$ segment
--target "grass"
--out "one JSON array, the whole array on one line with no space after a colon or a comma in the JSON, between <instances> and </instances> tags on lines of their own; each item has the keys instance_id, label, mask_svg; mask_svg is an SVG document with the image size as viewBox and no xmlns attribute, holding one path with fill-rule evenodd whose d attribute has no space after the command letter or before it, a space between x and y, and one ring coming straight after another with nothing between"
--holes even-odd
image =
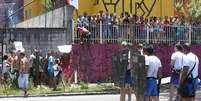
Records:
<instances>
[{"instance_id":1,"label":"grass","mask_svg":"<svg viewBox=\"0 0 201 101\"><path fill-rule=\"evenodd\" d=\"M114 91L119 91L119 88L115 86L112 84L107 83L97 84L87 84L82 82L79 84L74 84L70 86L72 87L65 87L65 90L64 87L63 88L62 84L59 84L56 90L54 90L48 87L43 85L39 87L35 88L35 87L32 86L34 85L29 85L29 93L32 95L37 95L48 94L65 93L84 93L97 92L101 92L99 93L103 92ZM23 95L23 93L20 89L14 88L7 88L7 90L2 86L0 86L0 96L12 95L19 96ZM31 82L30 84L32 84Z\"/></svg>"}]
</instances>

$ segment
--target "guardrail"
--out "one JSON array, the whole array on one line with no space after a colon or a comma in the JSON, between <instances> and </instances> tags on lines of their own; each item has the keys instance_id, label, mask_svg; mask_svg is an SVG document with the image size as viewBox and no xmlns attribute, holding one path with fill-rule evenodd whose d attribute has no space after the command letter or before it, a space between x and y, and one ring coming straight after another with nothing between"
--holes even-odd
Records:
<instances>
[{"instance_id":1,"label":"guardrail","mask_svg":"<svg viewBox=\"0 0 201 101\"><path fill-rule=\"evenodd\" d=\"M89 25L76 24L76 26L73 37L73 41L74 43L78 43L84 41L86 41L92 43L116 43L125 40L129 42L136 43L142 42L151 43L167 43L178 42L178 41L182 42L197 43L201 43L201 27L185 26L160 26L157 28L155 27L151 28L146 25L130 24L111 24L93 23L87 24Z\"/></svg>"}]
</instances>

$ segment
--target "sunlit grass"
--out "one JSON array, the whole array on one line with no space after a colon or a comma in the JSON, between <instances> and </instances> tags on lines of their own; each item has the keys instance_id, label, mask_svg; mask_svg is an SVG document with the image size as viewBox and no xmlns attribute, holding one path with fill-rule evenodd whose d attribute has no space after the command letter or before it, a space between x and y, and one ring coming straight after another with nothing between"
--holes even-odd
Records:
<instances>
[{"instance_id":1,"label":"sunlit grass","mask_svg":"<svg viewBox=\"0 0 201 101\"><path fill-rule=\"evenodd\" d=\"M49 87L44 85L36 87L33 87L32 83L30 83L29 88L29 94L32 95L41 95L50 94L67 93L84 93L97 92L101 92L99 93L103 92L114 91L119 91L119 88L115 86L112 84L105 83L104 85L104 83L100 84L89 84L81 82L80 84L72 84L71 87L69 87L65 86L65 87L61 84L58 85L56 90L51 89L53 88L49 88ZM0 86L0 96L8 96L6 95L13 96L21 96L23 95L23 91L19 89L15 88L8 88L4 89L6 88L2 86Z\"/></svg>"}]
</instances>

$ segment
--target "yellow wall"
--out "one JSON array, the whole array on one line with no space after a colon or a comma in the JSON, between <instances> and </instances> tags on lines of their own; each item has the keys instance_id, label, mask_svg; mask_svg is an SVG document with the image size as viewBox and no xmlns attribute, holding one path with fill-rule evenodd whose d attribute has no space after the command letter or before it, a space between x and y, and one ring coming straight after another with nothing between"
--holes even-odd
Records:
<instances>
[{"instance_id":1,"label":"yellow wall","mask_svg":"<svg viewBox=\"0 0 201 101\"><path fill-rule=\"evenodd\" d=\"M159 17L164 16L173 16L174 14L174 7L173 0L156 0L156 3L150 15L151 16L155 16ZM99 4L97 5L93 5L93 1L95 0L79 0L79 6L78 15L83 14L84 11L86 11L90 14L98 13L99 9L100 10L106 11L105 10L102 0L99 0ZM124 0L124 5L125 5L124 7L125 11L130 12L130 0ZM120 0L117 6L117 13L118 15L121 14L122 10L122 0ZM146 5L147 5L149 9L153 3L154 0L144 0ZM140 2L142 0L133 0L133 15L135 11L135 3L134 5L135 1L136 1ZM114 10L113 11L114 7L115 6L107 6L109 7L109 11L110 13L112 12L113 14ZM137 13L141 15L142 13L139 9ZM111 1L109 0L104 0L107 1ZM144 6L143 9L145 9ZM146 14L148 13L147 11ZM116 0L112 0L114 1Z\"/></svg>"},{"instance_id":2,"label":"yellow wall","mask_svg":"<svg viewBox=\"0 0 201 101\"><path fill-rule=\"evenodd\" d=\"M174 14L174 7L173 0L156 0L156 3L150 15L151 16L159 16L157 17L166 16L173 16ZM42 4L42 0L24 0L24 6L25 6L24 11L24 20L30 19L31 18L42 14L43 12L44 14L44 8ZM86 11L87 12L90 14L96 14L101 10L103 10L105 13L105 9L102 0L99 0L99 4L97 5L93 5L94 1L95 0L79 0L79 7L78 14L81 15ZM124 0L124 6L125 12L130 12L130 0ZM117 15L120 15L122 11L122 0L120 0L117 6ZM146 5L147 5L149 9L150 7L153 3L154 0L144 0ZM109 10L110 13L114 13L114 6L107 6ZM133 15L135 11L135 1L139 2L142 0L132 0L133 4ZM26 12L29 13L31 12L31 16L26 16ZM139 15L143 14L142 13L139 9L138 12L137 10L138 14ZM27 7L26 5L31 2L34 2L29 5ZM147 13L148 13L147 10L145 15L145 17ZM106 1L110 1L111 0L104 0ZM117 0L113 0L111 1L116 1ZM144 6L143 9L145 9Z\"/></svg>"},{"instance_id":3,"label":"yellow wall","mask_svg":"<svg viewBox=\"0 0 201 101\"><path fill-rule=\"evenodd\" d=\"M84 13L85 11L89 13L90 14L94 13L93 12L93 7L94 9L93 4L93 0L79 0L79 11L78 9L79 15L80 15Z\"/></svg>"},{"instance_id":4,"label":"yellow wall","mask_svg":"<svg viewBox=\"0 0 201 101\"><path fill-rule=\"evenodd\" d=\"M30 18L41 15L44 11L44 8L42 4L42 0L24 0L24 7L25 5L24 12L24 20L30 19ZM28 14L29 15L26 15L26 11ZM31 12L31 17L30 15ZM34 3L31 3L32 2ZM32 4L29 4L30 3ZM27 5L28 4L30 5Z\"/></svg>"}]
</instances>

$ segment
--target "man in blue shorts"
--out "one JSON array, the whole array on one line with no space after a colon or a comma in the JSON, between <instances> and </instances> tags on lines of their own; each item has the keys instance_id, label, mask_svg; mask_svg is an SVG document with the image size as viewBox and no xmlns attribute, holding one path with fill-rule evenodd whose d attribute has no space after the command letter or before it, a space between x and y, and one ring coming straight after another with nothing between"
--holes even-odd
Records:
<instances>
[{"instance_id":1,"label":"man in blue shorts","mask_svg":"<svg viewBox=\"0 0 201 101\"><path fill-rule=\"evenodd\" d=\"M181 100L179 101L195 101L195 96L196 90L198 86L199 85L197 81L198 81L198 75L199 61L198 57L193 53L191 51L190 45L189 43L185 43L183 46L184 50L184 55L185 53L184 59L183 68L181 76L180 84L179 85L179 89L181 97Z\"/></svg>"},{"instance_id":2,"label":"man in blue shorts","mask_svg":"<svg viewBox=\"0 0 201 101\"><path fill-rule=\"evenodd\" d=\"M120 89L121 87L120 91L121 95L120 97L120 101L125 101L125 95L128 94L128 100L126 101L131 101L132 89L131 84L132 84L131 69L131 59L130 61L131 55L131 50L129 49L129 45L125 40L124 42L123 40L122 45L124 48L121 53L121 60L120 58L121 65L124 70L121 78L120 85Z\"/></svg>"},{"instance_id":3,"label":"man in blue shorts","mask_svg":"<svg viewBox=\"0 0 201 101\"><path fill-rule=\"evenodd\" d=\"M147 73L146 78L147 76L146 85L146 101L159 101L159 97L158 97L159 95L157 81L157 79L162 77L162 67L160 59L156 56L154 54L154 50L152 46L149 46L145 49L148 56L145 62L145 64L147 68Z\"/></svg>"},{"instance_id":4,"label":"man in blue shorts","mask_svg":"<svg viewBox=\"0 0 201 101\"><path fill-rule=\"evenodd\" d=\"M170 84L171 82L170 92L170 96L169 101L170 101L178 100L179 96L178 95L176 96L176 95L175 91L176 93L178 88L180 77L180 73L182 69L183 63L183 56L184 56L183 52L183 48L181 44L176 44L175 47L175 51L172 55L171 58L172 72L171 79ZM174 95L175 96L177 97L173 100Z\"/></svg>"},{"instance_id":5,"label":"man in blue shorts","mask_svg":"<svg viewBox=\"0 0 201 101\"><path fill-rule=\"evenodd\" d=\"M28 81L29 77L29 61L25 55L24 51L23 53L22 51L19 56L20 60L19 75L18 80L18 84L19 88L23 90L24 92L24 97L28 97L28 92L27 94L28 90L28 86L29 80Z\"/></svg>"}]
</instances>

